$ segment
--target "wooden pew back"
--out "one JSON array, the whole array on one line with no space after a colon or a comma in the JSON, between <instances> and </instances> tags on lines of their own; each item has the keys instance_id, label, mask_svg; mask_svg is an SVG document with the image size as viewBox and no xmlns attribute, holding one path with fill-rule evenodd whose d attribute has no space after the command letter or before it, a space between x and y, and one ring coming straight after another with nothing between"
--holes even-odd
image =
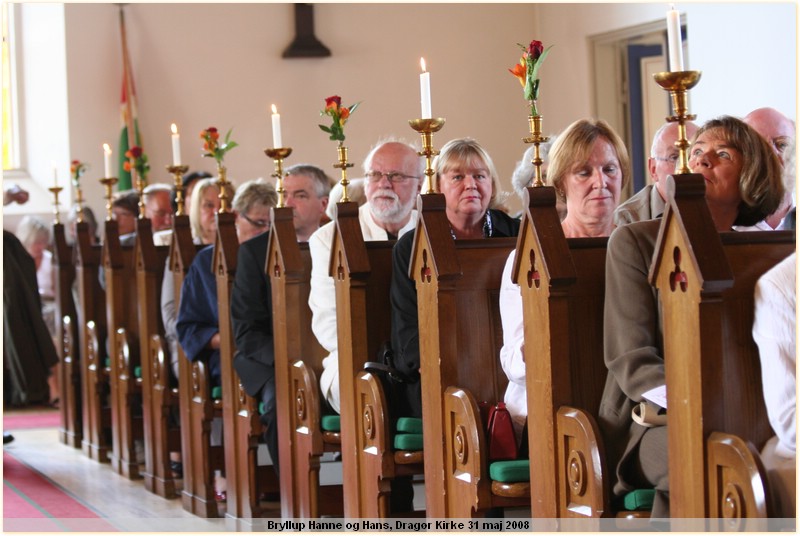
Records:
<instances>
[{"instance_id":1,"label":"wooden pew back","mask_svg":"<svg viewBox=\"0 0 800 536\"><path fill-rule=\"evenodd\" d=\"M559 429L557 413L561 407L580 408L586 415L596 418L607 374L603 354L603 314L605 287L605 258L607 238L566 239L555 208L556 195L553 187L527 188L528 205L519 235L512 278L520 287L523 303L528 421L532 514L538 518L554 518L599 516L607 512L609 486L592 478L601 467L591 470L580 460L567 460L571 451L585 452L583 458L591 461L591 456L577 445L577 433L594 424L591 419L570 425L573 430ZM577 463L578 471L568 472L565 463Z\"/></svg>"},{"instance_id":2,"label":"wooden pew back","mask_svg":"<svg viewBox=\"0 0 800 536\"><path fill-rule=\"evenodd\" d=\"M357 203L337 203L336 228L331 249L330 274L335 283L338 339L338 357L341 411L341 429L354 432L342 434L342 460L345 515L349 517L373 518L384 517L389 514L388 480L401 470L395 468L387 407L382 396L369 396L373 388L380 389L380 384L372 383L371 388L360 384L364 365L368 361L374 361L383 343L391 340L391 305L389 296L392 268L392 248L396 241L364 241L358 215L359 209Z\"/></svg>"},{"instance_id":3,"label":"wooden pew back","mask_svg":"<svg viewBox=\"0 0 800 536\"><path fill-rule=\"evenodd\" d=\"M141 390L136 381L134 369L140 365L138 311L136 295L134 246L121 246L117 221L110 220L105 222L105 239L103 247L103 261L106 290L106 309L108 332L108 347L111 354L109 380L110 385L112 442L111 464L116 472L132 479L141 478L134 441L143 438L143 428Z\"/></svg>"},{"instance_id":4,"label":"wooden pew back","mask_svg":"<svg viewBox=\"0 0 800 536\"><path fill-rule=\"evenodd\" d=\"M179 450L179 434L170 424L169 414L173 406L177 407L177 399L171 396L171 370L168 360L164 360L163 346L165 338L164 327L161 315L161 289L169 247L154 245L151 221L146 219L137 219L137 232L134 256L136 267L136 301L138 308L139 341L141 370L141 382L145 467L142 474L146 489L166 498L176 497L176 484L171 472L169 450Z\"/></svg>"},{"instance_id":5,"label":"wooden pew back","mask_svg":"<svg viewBox=\"0 0 800 536\"><path fill-rule=\"evenodd\" d=\"M218 448L211 450L210 445L210 421L213 417L213 405L210 409L210 379L203 362L190 363L179 343L178 345L179 377L179 400L181 423L181 447L183 468L183 488L181 496L184 509L200 517L219 517L220 513L214 494L213 478L215 468L221 468L223 463ZM179 311L181 290L185 276L197 252L204 247L193 243L189 219L185 214L173 217L173 239L170 247L169 266L174 279L175 309Z\"/></svg>"},{"instance_id":6,"label":"wooden pew back","mask_svg":"<svg viewBox=\"0 0 800 536\"><path fill-rule=\"evenodd\" d=\"M724 512L731 518L767 516L768 507L762 490L766 485L763 475L738 473L735 467L711 467L707 458L708 440L712 432L724 432L750 442L759 450L771 435L761 385L758 352L752 338L754 288L759 276L795 250L794 232L717 233L704 198L702 176L682 175L674 184L674 194L663 217L650 274L651 283L658 288L662 310L668 405L671 505L671 516L683 518L706 518ZM746 459L751 455L744 451L741 458ZM749 464L757 469L758 461Z\"/></svg>"},{"instance_id":7,"label":"wooden pew back","mask_svg":"<svg viewBox=\"0 0 800 536\"><path fill-rule=\"evenodd\" d=\"M109 383L104 364L106 353L105 345L101 341L106 341L106 299L105 292L99 283L98 272L101 261L102 245L92 244L89 227L86 222L78 222L76 226L77 255L76 276L78 282L79 304L78 308L81 367L83 452L92 459L107 463L111 441L110 436L110 413L108 397Z\"/></svg>"},{"instance_id":8,"label":"wooden pew back","mask_svg":"<svg viewBox=\"0 0 800 536\"><path fill-rule=\"evenodd\" d=\"M318 508L324 506L319 499L319 457L324 449L319 424L319 388L316 380L322 372L322 360L326 354L311 330L311 313L308 303L310 288L311 258L307 243L297 243L293 222L293 210L289 207L273 209L273 222L267 253L266 269L270 278L272 296L277 418L279 443L281 508L282 517L294 518L318 515Z\"/></svg>"},{"instance_id":9,"label":"wooden pew back","mask_svg":"<svg viewBox=\"0 0 800 536\"><path fill-rule=\"evenodd\" d=\"M61 362L58 379L60 398L60 416L59 439L63 443L79 449L82 441L80 360L77 307L74 301L72 289L76 276L74 257L77 253L73 247L67 244L64 225L60 223L53 224L53 265L55 272L56 333L57 347Z\"/></svg>"},{"instance_id":10,"label":"wooden pew back","mask_svg":"<svg viewBox=\"0 0 800 536\"><path fill-rule=\"evenodd\" d=\"M446 387L456 386L470 391L478 401L501 401L508 381L499 363L499 351L502 346L502 333L498 302L501 275L508 254L514 247L516 239L502 238L483 240L453 240L444 210L445 203L442 194L426 194L419 197L420 218L415 234L409 275L416 281L420 332L420 353L424 434L426 496L426 514L435 518L448 517L446 480L444 476L446 454L442 440L445 430L442 400Z\"/></svg>"}]
</instances>

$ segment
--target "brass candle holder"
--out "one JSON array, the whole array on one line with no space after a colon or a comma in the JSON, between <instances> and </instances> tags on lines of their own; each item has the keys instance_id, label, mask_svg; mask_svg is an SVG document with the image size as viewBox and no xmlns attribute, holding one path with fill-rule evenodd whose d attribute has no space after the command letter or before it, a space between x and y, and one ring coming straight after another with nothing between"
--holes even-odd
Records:
<instances>
[{"instance_id":1,"label":"brass candle holder","mask_svg":"<svg viewBox=\"0 0 800 536\"><path fill-rule=\"evenodd\" d=\"M340 144L337 148L338 163L333 164L333 167L341 170L341 177L340 184L342 185L343 191L340 202L350 202L347 191L347 187L350 183L347 178L347 168L354 167L354 164L348 162L348 151L347 147Z\"/></svg>"},{"instance_id":2,"label":"brass candle holder","mask_svg":"<svg viewBox=\"0 0 800 536\"><path fill-rule=\"evenodd\" d=\"M426 178L426 187L425 194L434 193L433 180L434 172L432 166L432 158L440 153L432 147L433 132L438 132L445 124L445 118L426 118L424 119L417 119L409 120L409 125L422 136L422 145L423 149L418 154L426 157L426 168L425 172Z\"/></svg>"},{"instance_id":3,"label":"brass candle holder","mask_svg":"<svg viewBox=\"0 0 800 536\"><path fill-rule=\"evenodd\" d=\"M670 72L661 72L653 74L655 82L671 94L674 115L665 118L669 122L679 122L679 135L675 145L679 151L679 157L675 170L677 174L687 174L691 172L688 166L688 150L689 144L686 134L685 123L695 119L696 115L688 113L688 90L692 88L698 83L701 76L701 71L674 71Z\"/></svg>"},{"instance_id":4,"label":"brass candle holder","mask_svg":"<svg viewBox=\"0 0 800 536\"><path fill-rule=\"evenodd\" d=\"M60 205L59 200L59 193L64 189L58 186L54 186L47 189L54 195L54 223L59 225L60 221L59 206Z\"/></svg>"},{"instance_id":5,"label":"brass candle holder","mask_svg":"<svg viewBox=\"0 0 800 536\"><path fill-rule=\"evenodd\" d=\"M184 202L183 191L184 191L182 179L183 175L188 171L189 167L186 165L171 165L166 167L167 171L173 175L176 192L176 216L184 215Z\"/></svg>"},{"instance_id":6,"label":"brass candle holder","mask_svg":"<svg viewBox=\"0 0 800 536\"><path fill-rule=\"evenodd\" d=\"M106 209L107 213L106 220L108 221L112 220L112 208L113 186L118 182L118 178L114 177L108 177L99 179L100 182L105 188Z\"/></svg>"},{"instance_id":7,"label":"brass candle holder","mask_svg":"<svg viewBox=\"0 0 800 536\"><path fill-rule=\"evenodd\" d=\"M226 177L227 169L224 165L218 163L218 177L217 184L219 191L220 207L218 212L221 214L229 212L228 205L227 186L229 184Z\"/></svg>"},{"instance_id":8,"label":"brass candle holder","mask_svg":"<svg viewBox=\"0 0 800 536\"><path fill-rule=\"evenodd\" d=\"M531 135L522 139L525 144L534 144L534 157L532 161L534 169L533 187L544 187L543 177L541 169L543 161L540 155L540 145L548 141L549 137L542 135L542 115L528 115L529 130Z\"/></svg>"},{"instance_id":9,"label":"brass candle holder","mask_svg":"<svg viewBox=\"0 0 800 536\"><path fill-rule=\"evenodd\" d=\"M266 155L273 160L275 167L275 171L271 176L276 178L276 191L278 195L278 200L277 207L282 209L285 205L285 190L283 186L283 160L289 157L292 152L292 148L269 148L264 150Z\"/></svg>"}]
</instances>

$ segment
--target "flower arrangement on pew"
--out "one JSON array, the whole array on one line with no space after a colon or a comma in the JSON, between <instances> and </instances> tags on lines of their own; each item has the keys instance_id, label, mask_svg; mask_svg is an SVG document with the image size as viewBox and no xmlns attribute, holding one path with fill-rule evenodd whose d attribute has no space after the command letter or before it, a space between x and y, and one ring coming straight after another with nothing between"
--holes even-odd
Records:
<instances>
[{"instance_id":1,"label":"flower arrangement on pew","mask_svg":"<svg viewBox=\"0 0 800 536\"><path fill-rule=\"evenodd\" d=\"M150 169L150 165L148 161L148 157L140 146L134 146L125 152L127 160L123 165L123 169L127 172L136 171L140 180L145 184L147 183L147 175Z\"/></svg>"},{"instance_id":2,"label":"flower arrangement on pew","mask_svg":"<svg viewBox=\"0 0 800 536\"><path fill-rule=\"evenodd\" d=\"M232 128L228 130L222 143L219 143L219 133L216 127L211 126L200 132L200 138L204 140L203 148L206 152L202 155L205 157L210 157L216 160L218 167L224 166L224 158L226 153L230 150L238 146L238 143L230 139L232 131Z\"/></svg>"},{"instance_id":3,"label":"flower arrangement on pew","mask_svg":"<svg viewBox=\"0 0 800 536\"><path fill-rule=\"evenodd\" d=\"M552 47L552 45L545 49L543 43L537 40L532 40L528 46L518 43L523 52L519 63L509 70L520 82L524 91L524 98L529 101L531 108L531 115L535 116L539 115L536 105L536 101L538 100L540 80L538 74L542 64Z\"/></svg>"},{"instance_id":4,"label":"flower arrangement on pew","mask_svg":"<svg viewBox=\"0 0 800 536\"><path fill-rule=\"evenodd\" d=\"M330 127L323 125L319 125L319 128L330 135L330 140L334 141L338 141L341 147L345 139L344 126L350 116L357 108L360 104L360 102L350 106L341 106L341 96L335 95L325 99L325 109L320 112L321 116L329 115L332 119L332 124Z\"/></svg>"},{"instance_id":5,"label":"flower arrangement on pew","mask_svg":"<svg viewBox=\"0 0 800 536\"><path fill-rule=\"evenodd\" d=\"M534 157L532 161L535 172L533 179L533 186L539 187L544 185L542 177L541 166L543 162L540 156L539 145L548 141L549 138L542 135L542 116L538 113L537 104L540 83L539 70L553 45L545 48L541 41L532 40L528 46L517 43L523 52L519 63L509 70L520 82L523 87L525 99L529 101L530 107L530 113L528 119L530 136L523 139L524 143L534 143Z\"/></svg>"},{"instance_id":6,"label":"flower arrangement on pew","mask_svg":"<svg viewBox=\"0 0 800 536\"><path fill-rule=\"evenodd\" d=\"M84 173L89 169L87 164L76 159L71 161L70 170L71 178L73 185L78 189L80 185L80 179Z\"/></svg>"},{"instance_id":7,"label":"flower arrangement on pew","mask_svg":"<svg viewBox=\"0 0 800 536\"><path fill-rule=\"evenodd\" d=\"M348 157L347 148L343 143L345 139L344 126L348 119L361 103L359 102L350 106L341 106L341 96L335 95L325 99L325 107L320 113L321 117L327 115L332 119L332 123L330 127L323 125L318 125L320 129L330 135L329 139L333 141L338 141L337 151L338 161L333 167L341 170L341 178L340 183L343 187L341 202L348 202L349 200L347 189L349 183L346 170L354 165L348 162Z\"/></svg>"},{"instance_id":8,"label":"flower arrangement on pew","mask_svg":"<svg viewBox=\"0 0 800 536\"><path fill-rule=\"evenodd\" d=\"M217 163L218 171L218 179L217 183L220 193L220 214L229 211L227 206L228 200L226 194L226 187L228 183L226 177L226 167L224 163L225 154L230 150L238 146L237 142L231 140L232 127L226 134L223 143L219 144L219 133L216 127L211 126L200 132L200 138L204 140L203 148L204 150L203 156L206 157L214 158Z\"/></svg>"},{"instance_id":9,"label":"flower arrangement on pew","mask_svg":"<svg viewBox=\"0 0 800 536\"><path fill-rule=\"evenodd\" d=\"M77 221L82 223L83 219L82 202L83 204L82 191L80 185L80 179L87 170L89 165L76 159L73 159L70 166L70 171L72 183L75 189L75 195L76 193L75 201Z\"/></svg>"}]
</instances>

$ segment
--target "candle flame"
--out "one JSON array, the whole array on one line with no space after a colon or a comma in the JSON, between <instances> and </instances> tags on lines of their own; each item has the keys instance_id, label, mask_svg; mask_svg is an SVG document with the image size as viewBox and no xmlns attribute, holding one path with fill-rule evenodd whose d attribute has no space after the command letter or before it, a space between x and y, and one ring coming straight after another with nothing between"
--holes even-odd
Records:
<instances>
[{"instance_id":1,"label":"candle flame","mask_svg":"<svg viewBox=\"0 0 800 536\"><path fill-rule=\"evenodd\" d=\"M109 144L105 143L103 145L104 152L109 155L112 154L111 148L110 148Z\"/></svg>"},{"instance_id":2,"label":"candle flame","mask_svg":"<svg viewBox=\"0 0 800 536\"><path fill-rule=\"evenodd\" d=\"M675 10L675 6L674 3L671 3L670 6L670 10Z\"/></svg>"},{"instance_id":3,"label":"candle flame","mask_svg":"<svg viewBox=\"0 0 800 536\"><path fill-rule=\"evenodd\" d=\"M423 73L426 72L426 63L423 57L420 60L420 65Z\"/></svg>"},{"instance_id":4,"label":"candle flame","mask_svg":"<svg viewBox=\"0 0 800 536\"><path fill-rule=\"evenodd\" d=\"M171 130L172 134L178 134L178 130L176 125L177 124L173 123L171 125Z\"/></svg>"},{"instance_id":5,"label":"candle flame","mask_svg":"<svg viewBox=\"0 0 800 536\"><path fill-rule=\"evenodd\" d=\"M274 114L278 114L276 105L272 104L271 107L272 113Z\"/></svg>"}]
</instances>

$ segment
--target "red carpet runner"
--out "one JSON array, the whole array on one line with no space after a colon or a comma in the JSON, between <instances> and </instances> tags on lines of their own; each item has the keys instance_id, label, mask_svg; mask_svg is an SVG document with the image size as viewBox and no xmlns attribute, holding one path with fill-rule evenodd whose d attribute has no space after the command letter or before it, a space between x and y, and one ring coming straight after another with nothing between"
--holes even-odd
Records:
<instances>
[{"instance_id":1,"label":"red carpet runner","mask_svg":"<svg viewBox=\"0 0 800 536\"><path fill-rule=\"evenodd\" d=\"M8 453L3 451L3 531L79 531L83 532L88 531L117 532L117 529L45 476L22 463Z\"/></svg>"}]
</instances>

